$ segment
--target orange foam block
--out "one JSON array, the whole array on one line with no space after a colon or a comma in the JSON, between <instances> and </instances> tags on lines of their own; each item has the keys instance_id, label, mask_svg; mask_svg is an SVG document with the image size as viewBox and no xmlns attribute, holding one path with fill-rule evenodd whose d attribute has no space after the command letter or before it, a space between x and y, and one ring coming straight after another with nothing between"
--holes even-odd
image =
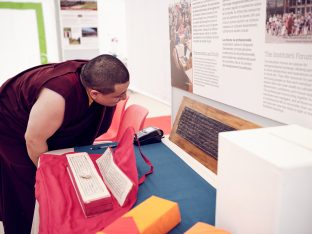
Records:
<instances>
[{"instance_id":1,"label":"orange foam block","mask_svg":"<svg viewBox=\"0 0 312 234\"><path fill-rule=\"evenodd\" d=\"M121 219L130 218L134 221L137 231L132 233L147 234L162 234L167 233L177 225L181 222L181 217L179 208L178 203L174 202L155 196L151 196L143 202L128 212L108 226L102 231L97 233L99 234L110 233L106 231L111 229L113 225L115 232L110 232L113 233L119 233L119 231L122 227L115 224L116 222L120 222Z\"/></svg>"},{"instance_id":2,"label":"orange foam block","mask_svg":"<svg viewBox=\"0 0 312 234\"><path fill-rule=\"evenodd\" d=\"M188 230L183 234L229 234L231 233L221 229L219 229L211 225L202 222L198 222Z\"/></svg>"}]
</instances>

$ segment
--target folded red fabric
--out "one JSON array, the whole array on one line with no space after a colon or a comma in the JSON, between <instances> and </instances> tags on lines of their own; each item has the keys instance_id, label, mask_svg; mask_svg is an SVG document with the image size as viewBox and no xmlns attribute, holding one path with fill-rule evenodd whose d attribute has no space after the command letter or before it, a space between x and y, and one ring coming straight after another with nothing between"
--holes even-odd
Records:
<instances>
[{"instance_id":1,"label":"folded red fabric","mask_svg":"<svg viewBox=\"0 0 312 234\"><path fill-rule=\"evenodd\" d=\"M94 233L105 228L109 224L132 208L137 199L137 195L139 182L133 145L133 140L134 130L130 127L124 135L114 153L114 161L118 166L130 179L134 185L122 207L120 207L116 199L112 196L113 204L113 210L88 218L85 217L67 171L67 160L65 155L52 155L44 154L40 156L40 166L37 171L36 180L36 195L39 205L39 214L40 219L39 230L41 234L47 233L51 234L56 233ZM93 162L101 155L90 155Z\"/></svg>"}]
</instances>

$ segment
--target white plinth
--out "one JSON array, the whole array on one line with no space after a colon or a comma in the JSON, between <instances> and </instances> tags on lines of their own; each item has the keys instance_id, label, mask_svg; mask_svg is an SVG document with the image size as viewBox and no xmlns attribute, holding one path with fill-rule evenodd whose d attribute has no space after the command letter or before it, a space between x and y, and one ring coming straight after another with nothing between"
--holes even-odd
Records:
<instances>
[{"instance_id":1,"label":"white plinth","mask_svg":"<svg viewBox=\"0 0 312 234\"><path fill-rule=\"evenodd\" d=\"M216 215L216 226L229 231L233 234L300 234L312 234L312 130L293 125L221 133L219 137L218 176Z\"/></svg>"}]
</instances>

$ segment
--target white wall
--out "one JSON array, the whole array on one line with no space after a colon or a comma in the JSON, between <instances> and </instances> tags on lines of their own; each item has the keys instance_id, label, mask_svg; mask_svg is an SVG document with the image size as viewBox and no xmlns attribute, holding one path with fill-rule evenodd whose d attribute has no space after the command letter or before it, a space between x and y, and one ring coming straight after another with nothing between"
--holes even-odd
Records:
<instances>
[{"instance_id":1,"label":"white wall","mask_svg":"<svg viewBox=\"0 0 312 234\"><path fill-rule=\"evenodd\" d=\"M169 0L158 1L128 0L98 0L99 38L99 45L100 53L107 53L116 52L119 58L128 64L131 77L131 84L130 88L137 91L159 100L167 104L171 104L170 66L169 53L169 41L168 8ZM0 21L8 27L2 28L2 33L9 36L0 38L1 49L0 58L1 65L0 74L0 84L10 77L27 68L37 65L40 61L37 53L32 54L29 45L31 44L35 46L36 35L30 34L22 40L18 39L22 33L17 27L12 27L12 22L8 22L1 15L0 10ZM32 0L31 2L41 2L43 10L46 39L48 62L57 62L61 60L59 23L58 8L58 0ZM34 24L34 21L22 19L15 17L14 25L21 25L27 34L27 28ZM111 40L114 37L118 38L118 42L113 49ZM25 0L12 0L16 2L30 2ZM15 40L9 39L15 36Z\"/></svg>"},{"instance_id":2,"label":"white wall","mask_svg":"<svg viewBox=\"0 0 312 234\"><path fill-rule=\"evenodd\" d=\"M0 46L0 62L1 66L0 73L0 85L7 79L28 67L38 65L40 62L40 55L39 51L37 25L36 14L34 10L20 10L0 9L0 25L1 29ZM55 10L54 1L46 0L42 1L38 0L32 0L31 2L42 2L42 9L44 13L44 20L48 61L51 62L58 61L59 57L56 31ZM25 0L12 0L9 2L30 2ZM0 0L1 3L6 1Z\"/></svg>"},{"instance_id":3,"label":"white wall","mask_svg":"<svg viewBox=\"0 0 312 234\"><path fill-rule=\"evenodd\" d=\"M162 100L170 104L172 109L172 120L174 120L182 100L183 96L187 96L193 99L258 124L262 126L272 126L281 125L281 123L235 108L231 106L192 94L176 88L171 88L170 77L170 62L168 10L170 0L153 1L151 0L125 0L126 4L126 13L128 53L128 63L132 78L131 88L138 91L153 97L157 97Z\"/></svg>"},{"instance_id":4,"label":"white wall","mask_svg":"<svg viewBox=\"0 0 312 234\"><path fill-rule=\"evenodd\" d=\"M131 84L130 88L171 105L171 91L169 45L169 35L168 12L169 0L163 0L159 1L151 0L125 0L126 10L127 37L128 53L128 66L131 76Z\"/></svg>"},{"instance_id":5,"label":"white wall","mask_svg":"<svg viewBox=\"0 0 312 234\"><path fill-rule=\"evenodd\" d=\"M172 120L174 120L179 108L184 95L185 96L197 101L213 107L226 112L232 114L236 116L252 122L261 126L266 127L276 126L283 125L283 124L273 120L245 111L222 103L193 94L176 88L172 88L172 103L171 107L172 113Z\"/></svg>"},{"instance_id":6,"label":"white wall","mask_svg":"<svg viewBox=\"0 0 312 234\"><path fill-rule=\"evenodd\" d=\"M171 104L171 99L169 43L168 6L169 0L158 1L128 0L98 0L99 32L99 42L100 53L110 53L112 49L111 38L118 37L117 53L119 58L127 62L131 75L131 88L168 104ZM25 21L16 17L14 22L6 20L4 14L2 19L0 10L0 22L8 27L2 28L2 33L7 37L0 37L1 47L0 59L1 63L0 76L5 80L25 69L37 65L40 61L36 55L29 54L24 61L16 62L23 54L28 54L29 44L34 44L33 40L38 38L36 35L26 35L22 40L13 36L18 37L22 32L16 32L18 27L12 27L13 24L18 25L25 30L25 34L29 33L28 28L36 22L30 21ZM57 62L61 60L59 31L58 1L44 0L32 0L31 2L41 2L43 10L47 50L48 62ZM29 2L28 0L13 0L10 2ZM0 0L1 3L6 0Z\"/></svg>"},{"instance_id":7,"label":"white wall","mask_svg":"<svg viewBox=\"0 0 312 234\"><path fill-rule=\"evenodd\" d=\"M100 43L99 42L100 53L109 53L116 52L117 56L126 63L127 53L127 43L126 30L125 7L125 0L98 0L98 10L99 26L99 30L98 34ZM118 39L118 43L115 46L110 40L115 37Z\"/></svg>"},{"instance_id":8,"label":"white wall","mask_svg":"<svg viewBox=\"0 0 312 234\"><path fill-rule=\"evenodd\" d=\"M37 30L34 10L31 10L27 13L35 17L21 17L26 14L19 10L6 10L0 9L0 23L2 36L0 38L0 62L1 66L0 73L0 85L9 78L23 70L36 65L40 64L37 32L32 33L29 29ZM117 37L119 41L116 49L119 58L124 61L127 56L125 14L125 5L124 0L98 0L99 39L99 45L100 53L111 53L111 37ZM41 2L43 11L44 23L48 62L57 62L61 61L61 51L60 40L58 7L58 0L12 0L9 2ZM4 0L0 0L0 2L7 2Z\"/></svg>"},{"instance_id":9,"label":"white wall","mask_svg":"<svg viewBox=\"0 0 312 234\"><path fill-rule=\"evenodd\" d=\"M168 21L168 8L170 0L155 1L149 0L98 0L99 18L99 23L100 53L108 53L111 49L111 38L116 36L119 40L118 45L118 55L123 61L127 57L127 62L131 75L131 84L130 88L137 91L159 100L172 106L172 111L173 121L184 95L191 98L259 124L263 126L273 126L281 124L278 122L211 100L171 87L170 80L169 28ZM44 16L48 61L51 62L56 62L60 60L59 53L57 20L56 1L46 0L32 0L32 2L42 2ZM0 59L1 63L0 76L10 78L7 76L3 76L4 69L9 67L13 70L12 75L22 70L23 65L14 63L6 58L14 56L18 57L21 52L15 49L14 45L4 42L4 37L0 37L0 44L7 45L1 47ZM26 0L13 0L16 2L29 2ZM22 22L27 26L31 22ZM3 33L11 34L15 32L2 32ZM22 39L20 43L26 43ZM9 26L13 22L8 22Z\"/></svg>"}]
</instances>

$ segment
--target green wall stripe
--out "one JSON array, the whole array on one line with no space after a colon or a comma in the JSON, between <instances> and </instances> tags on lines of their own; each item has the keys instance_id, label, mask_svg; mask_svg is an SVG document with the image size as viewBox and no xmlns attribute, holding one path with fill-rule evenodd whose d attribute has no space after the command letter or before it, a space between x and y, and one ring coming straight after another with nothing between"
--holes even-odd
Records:
<instances>
[{"instance_id":1,"label":"green wall stripe","mask_svg":"<svg viewBox=\"0 0 312 234\"><path fill-rule=\"evenodd\" d=\"M0 8L3 9L8 9L29 10L35 10L36 14L37 24L38 35L40 52L40 58L41 64L44 64L48 62L47 55L46 42L44 24L43 16L42 5L41 3L18 2L0 2Z\"/></svg>"}]
</instances>

